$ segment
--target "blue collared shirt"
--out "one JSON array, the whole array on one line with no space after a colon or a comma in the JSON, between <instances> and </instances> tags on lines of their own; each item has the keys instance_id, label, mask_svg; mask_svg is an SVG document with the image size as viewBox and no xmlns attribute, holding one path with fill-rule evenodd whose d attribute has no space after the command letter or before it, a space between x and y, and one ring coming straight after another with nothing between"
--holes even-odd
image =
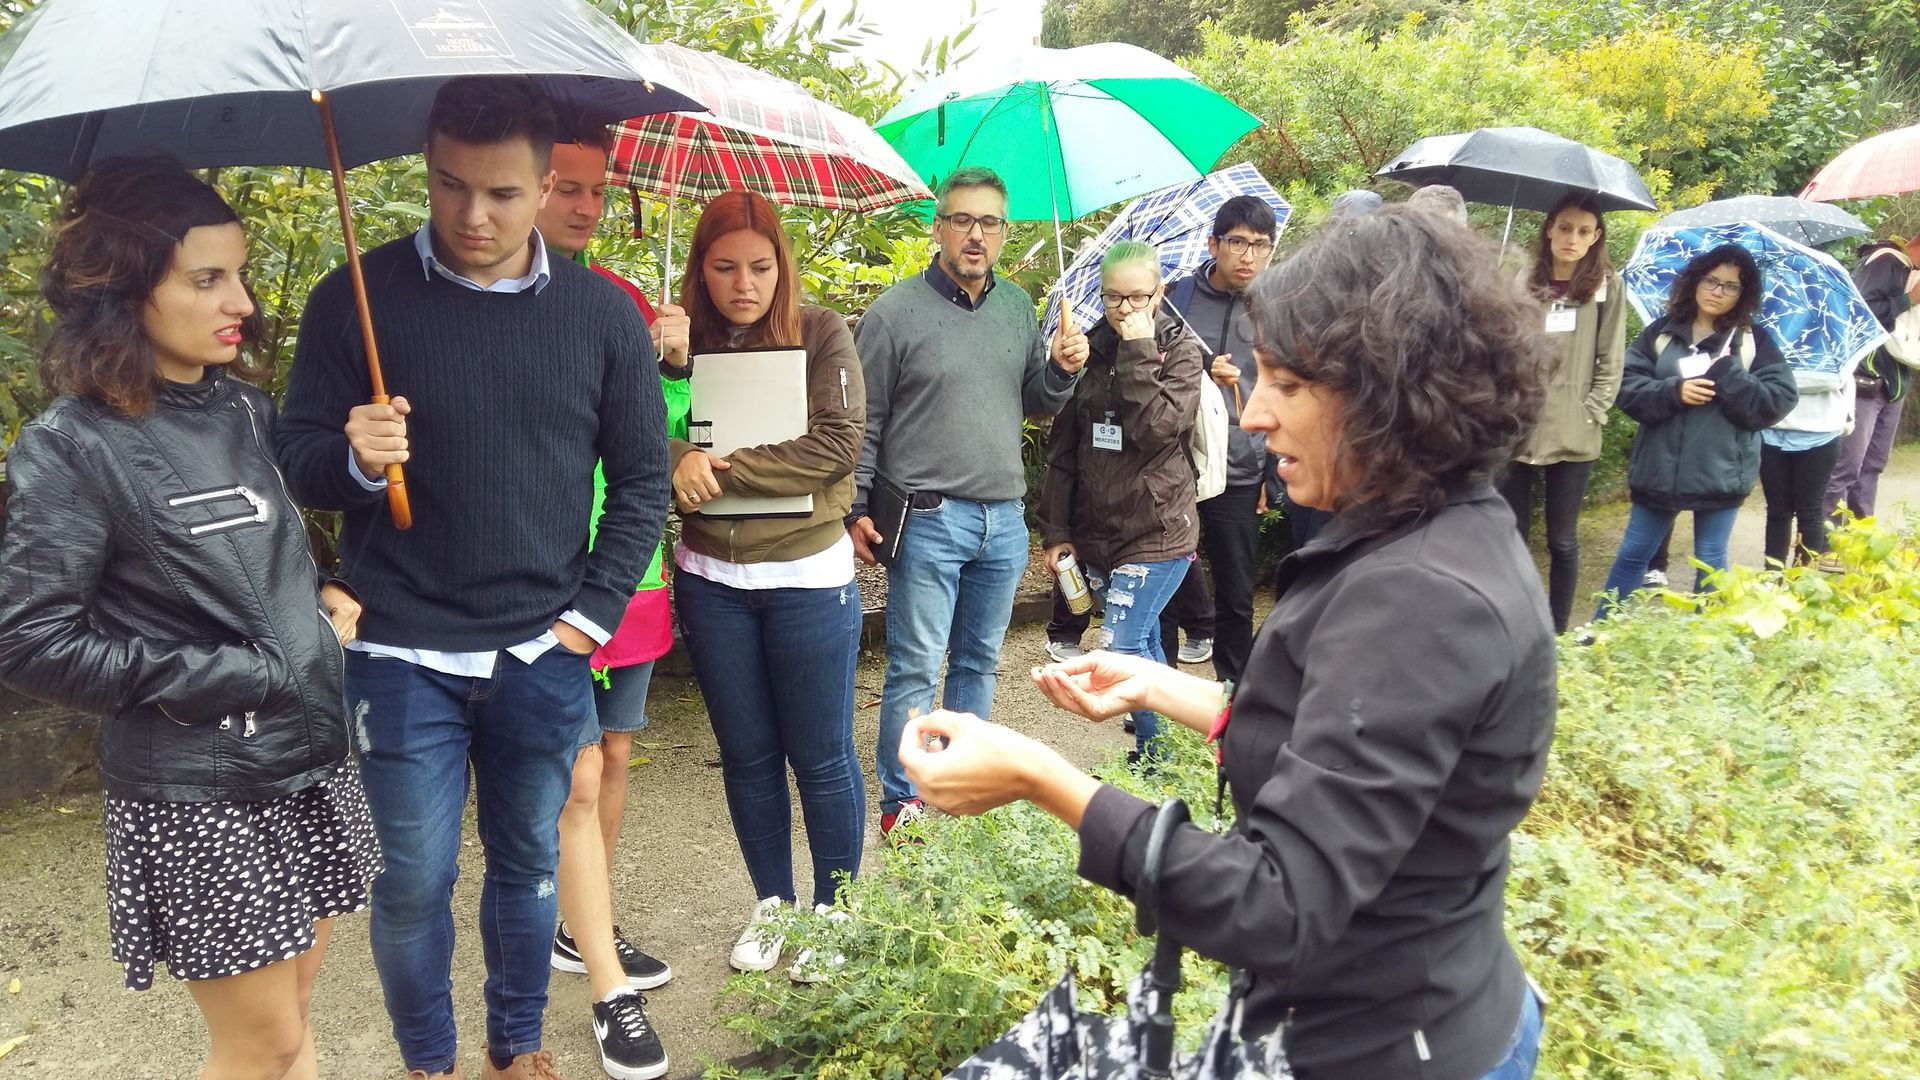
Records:
<instances>
[{"instance_id":1,"label":"blue collared shirt","mask_svg":"<svg viewBox=\"0 0 1920 1080\"><path fill-rule=\"evenodd\" d=\"M517 278L504 278L483 286L449 268L437 258L432 246L431 222L421 226L414 235L414 247L422 262L424 275L430 276L435 273L449 280L476 291L499 293L520 293L530 288L537 294L550 282L551 276L547 250L538 230L532 231L529 242L533 257L527 274Z\"/></svg>"},{"instance_id":2,"label":"blue collared shirt","mask_svg":"<svg viewBox=\"0 0 1920 1080\"><path fill-rule=\"evenodd\" d=\"M926 279L936 292L965 310L974 311L983 305L996 284L997 278L990 268L987 273L986 282L978 301L974 300L944 268L936 256L924 273Z\"/></svg>"}]
</instances>

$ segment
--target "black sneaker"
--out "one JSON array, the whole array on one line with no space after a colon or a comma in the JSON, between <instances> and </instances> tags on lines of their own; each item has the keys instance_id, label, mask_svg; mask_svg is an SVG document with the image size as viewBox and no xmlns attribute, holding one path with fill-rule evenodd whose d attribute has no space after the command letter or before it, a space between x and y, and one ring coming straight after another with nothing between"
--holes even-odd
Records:
<instances>
[{"instance_id":1,"label":"black sneaker","mask_svg":"<svg viewBox=\"0 0 1920 1080\"><path fill-rule=\"evenodd\" d=\"M617 1080L655 1080L668 1072L668 1058L657 1035L644 1011L645 997L636 991L616 996L611 1002L599 1001L594 1003L593 1029L599 1046L604 1072Z\"/></svg>"},{"instance_id":2,"label":"black sneaker","mask_svg":"<svg viewBox=\"0 0 1920 1080\"><path fill-rule=\"evenodd\" d=\"M656 989L670 981L673 973L668 965L640 951L627 941L617 926L613 929L615 949L621 960L628 986L640 990ZM550 965L556 970L574 973L586 973L586 966L574 940L563 921L556 931L550 957Z\"/></svg>"}]
</instances>

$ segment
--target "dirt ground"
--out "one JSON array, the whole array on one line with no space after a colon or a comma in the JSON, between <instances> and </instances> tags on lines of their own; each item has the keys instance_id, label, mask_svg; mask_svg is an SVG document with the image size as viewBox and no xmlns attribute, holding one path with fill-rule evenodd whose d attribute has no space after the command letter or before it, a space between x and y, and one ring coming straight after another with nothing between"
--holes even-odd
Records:
<instances>
[{"instance_id":1,"label":"dirt ground","mask_svg":"<svg viewBox=\"0 0 1920 1080\"><path fill-rule=\"evenodd\" d=\"M196 1075L204 1048L201 1023L186 991L163 975L150 993L124 991L119 966L108 956L99 798L86 796L26 803L0 813L0 985L0 1077L190 1078ZM725 1059L749 1048L721 1028L712 1003L729 972L725 957L754 900L728 822L714 741L692 680L660 677L653 686L651 727L641 735L621 850L614 871L615 917L636 943L672 963L676 978L648 1000L673 1062L672 1077L698 1076L702 1059ZM314 1012L322 1074L329 1077L398 1077L401 1073L370 959L365 914L341 918L317 989ZM1045 658L1041 626L1015 626L1006 643L995 718L1046 740L1080 763L1091 764L1122 749L1128 740L1117 725L1094 726L1052 710L1017 675ZM475 926L481 865L470 819L456 899L455 997L469 1076L478 1076L483 1017L480 989L484 974ZM545 1039L565 1077L601 1076L589 1024L590 1002L584 977L554 973ZM1608 568L1627 510L1623 505L1595 509L1583 519L1583 588L1596 591ZM865 655L858 677L857 733L870 787L882 658ZM1883 514L1903 502L1920 511L1920 447L1906 447L1882 479ZM1757 494L1741 515L1731 551L1735 562L1754 565L1761 557L1761 511ZM1674 551L1677 566L1690 546L1690 524L1684 517ZM876 830L868 836L867 860L884 858ZM798 858L802 896L808 887L804 852Z\"/></svg>"}]
</instances>

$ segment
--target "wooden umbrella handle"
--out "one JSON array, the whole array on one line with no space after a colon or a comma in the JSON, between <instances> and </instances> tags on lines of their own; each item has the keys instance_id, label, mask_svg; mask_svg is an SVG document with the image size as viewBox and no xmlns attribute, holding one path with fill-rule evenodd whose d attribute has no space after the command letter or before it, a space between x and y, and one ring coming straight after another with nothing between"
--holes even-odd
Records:
<instances>
[{"instance_id":1,"label":"wooden umbrella handle","mask_svg":"<svg viewBox=\"0 0 1920 1080\"><path fill-rule=\"evenodd\" d=\"M371 388L371 404L387 404L390 399L386 392L347 192L342 161L339 151L329 102L324 91L312 90L312 98L319 113L329 158L331 173L342 224L349 273L368 366ZM403 469L399 463L390 463L384 469L387 498L391 519L396 529L405 530L412 527L412 517Z\"/></svg>"}]
</instances>

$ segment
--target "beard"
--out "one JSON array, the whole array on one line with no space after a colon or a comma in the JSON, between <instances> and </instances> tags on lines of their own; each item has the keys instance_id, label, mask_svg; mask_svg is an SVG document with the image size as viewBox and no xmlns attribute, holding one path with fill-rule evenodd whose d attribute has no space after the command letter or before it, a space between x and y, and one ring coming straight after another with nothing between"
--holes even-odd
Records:
<instances>
[{"instance_id":1,"label":"beard","mask_svg":"<svg viewBox=\"0 0 1920 1080\"><path fill-rule=\"evenodd\" d=\"M972 281L985 279L988 275L990 268L984 267L978 270L970 270L962 267L943 252L941 258L944 269L957 280L963 280Z\"/></svg>"}]
</instances>

